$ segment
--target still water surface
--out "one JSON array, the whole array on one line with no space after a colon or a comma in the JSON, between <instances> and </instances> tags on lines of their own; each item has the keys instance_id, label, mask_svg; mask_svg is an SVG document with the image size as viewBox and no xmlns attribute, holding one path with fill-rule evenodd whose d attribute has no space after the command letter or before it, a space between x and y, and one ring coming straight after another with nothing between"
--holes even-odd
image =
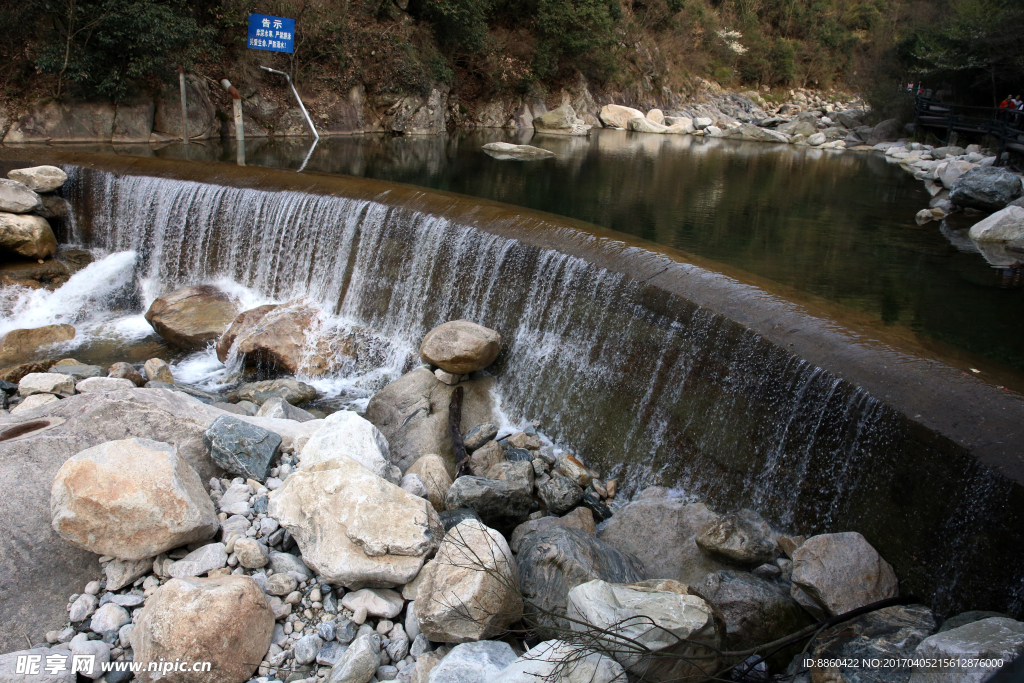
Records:
<instances>
[{"instance_id":1,"label":"still water surface","mask_svg":"<svg viewBox=\"0 0 1024 683\"><path fill-rule=\"evenodd\" d=\"M995 267L979 254L965 232L979 216L917 226L913 216L931 200L922 183L875 153L835 152L768 144L599 130L586 139L536 136L531 140L496 130L455 133L441 138L366 136L324 139L309 153L312 140L249 140L246 149L247 165L354 175L401 182L460 193L568 216L696 254L851 309L883 325L914 334L918 342L944 352L960 350L1024 372L1024 278L1019 267ZM525 142L555 151L556 157L537 161L498 161L480 150L483 144L497 140ZM157 151L156 156L212 161L235 161L234 146L192 144L187 152L180 143Z\"/></svg>"}]
</instances>

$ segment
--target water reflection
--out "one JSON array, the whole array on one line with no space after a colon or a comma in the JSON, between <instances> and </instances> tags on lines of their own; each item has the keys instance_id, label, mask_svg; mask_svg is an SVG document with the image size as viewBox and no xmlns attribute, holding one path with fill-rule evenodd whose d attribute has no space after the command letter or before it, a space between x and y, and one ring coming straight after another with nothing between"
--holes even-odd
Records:
<instances>
[{"instance_id":1,"label":"water reflection","mask_svg":"<svg viewBox=\"0 0 1024 683\"><path fill-rule=\"evenodd\" d=\"M957 215L940 224L916 225L915 212L929 205L931 195L925 185L878 155L684 136L660 136L601 129L587 138L515 134L500 130L479 130L438 137L353 136L324 139L311 151L309 138L246 140L246 164L370 177L441 189L561 214L691 252L862 312L878 320L1024 370L1024 316L1019 316L1024 297L1016 253L979 253L965 234L973 220ZM483 144L495 141L534 145L556 152L553 158L529 161L497 160L480 151ZM232 142L208 141L193 143L187 153L193 161L235 161L236 150ZM154 149L144 146L118 148L117 152L184 159L186 151L180 143Z\"/></svg>"}]
</instances>

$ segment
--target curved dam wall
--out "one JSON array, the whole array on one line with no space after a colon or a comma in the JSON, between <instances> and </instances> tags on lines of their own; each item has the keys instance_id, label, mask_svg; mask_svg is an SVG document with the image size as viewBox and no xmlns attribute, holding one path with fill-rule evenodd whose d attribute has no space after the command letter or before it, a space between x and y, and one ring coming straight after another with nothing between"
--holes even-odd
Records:
<instances>
[{"instance_id":1,"label":"curved dam wall","mask_svg":"<svg viewBox=\"0 0 1024 683\"><path fill-rule=\"evenodd\" d=\"M503 407L513 418L541 420L546 434L579 451L590 465L620 479L627 494L654 483L678 487L721 508L754 507L779 528L801 534L854 530L862 532L896 568L904 593L913 593L947 614L969 608L1024 614L1024 459L1024 403L1019 395L984 383L934 358L842 324L807 303L799 304L680 253L548 214L385 182L209 164L54 153L72 171L68 192L77 213L69 240L112 251L137 250L139 274L167 287L227 277L277 299L308 295L336 314L387 339L408 367L414 360L418 341L429 328L452 318L470 319L500 331L507 346L494 370Z\"/></svg>"}]
</instances>

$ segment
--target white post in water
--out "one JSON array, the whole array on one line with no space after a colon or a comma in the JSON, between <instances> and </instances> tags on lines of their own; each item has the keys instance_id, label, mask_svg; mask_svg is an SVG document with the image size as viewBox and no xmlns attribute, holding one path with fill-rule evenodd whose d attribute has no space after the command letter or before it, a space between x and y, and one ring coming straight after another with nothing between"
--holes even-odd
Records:
<instances>
[{"instance_id":1,"label":"white post in water","mask_svg":"<svg viewBox=\"0 0 1024 683\"><path fill-rule=\"evenodd\" d=\"M186 81L183 66L178 64L182 119L183 140L186 147L189 143L187 115Z\"/></svg>"},{"instance_id":2,"label":"white post in water","mask_svg":"<svg viewBox=\"0 0 1024 683\"><path fill-rule=\"evenodd\" d=\"M294 95L310 129L311 130L316 141L319 141L319 136L311 119L291 79L287 73L273 69L264 66L260 66L260 69L273 73L284 76L290 87Z\"/></svg>"},{"instance_id":3,"label":"white post in water","mask_svg":"<svg viewBox=\"0 0 1024 683\"><path fill-rule=\"evenodd\" d=\"M243 119L240 92L226 79L221 79L221 86L231 95L233 102L233 110L236 140L236 161L239 166L245 166L244 135L244 124Z\"/></svg>"}]
</instances>

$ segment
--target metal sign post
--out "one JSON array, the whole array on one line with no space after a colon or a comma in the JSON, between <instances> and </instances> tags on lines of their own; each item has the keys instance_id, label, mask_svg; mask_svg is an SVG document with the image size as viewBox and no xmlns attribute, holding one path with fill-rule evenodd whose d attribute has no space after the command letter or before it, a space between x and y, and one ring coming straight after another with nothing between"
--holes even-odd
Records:
<instances>
[{"instance_id":1,"label":"metal sign post","mask_svg":"<svg viewBox=\"0 0 1024 683\"><path fill-rule=\"evenodd\" d=\"M280 71L263 66L260 66L260 69L283 76L286 80L292 91L296 99L300 109L315 139L319 141L319 136L311 119L297 91L288 74Z\"/></svg>"}]
</instances>

